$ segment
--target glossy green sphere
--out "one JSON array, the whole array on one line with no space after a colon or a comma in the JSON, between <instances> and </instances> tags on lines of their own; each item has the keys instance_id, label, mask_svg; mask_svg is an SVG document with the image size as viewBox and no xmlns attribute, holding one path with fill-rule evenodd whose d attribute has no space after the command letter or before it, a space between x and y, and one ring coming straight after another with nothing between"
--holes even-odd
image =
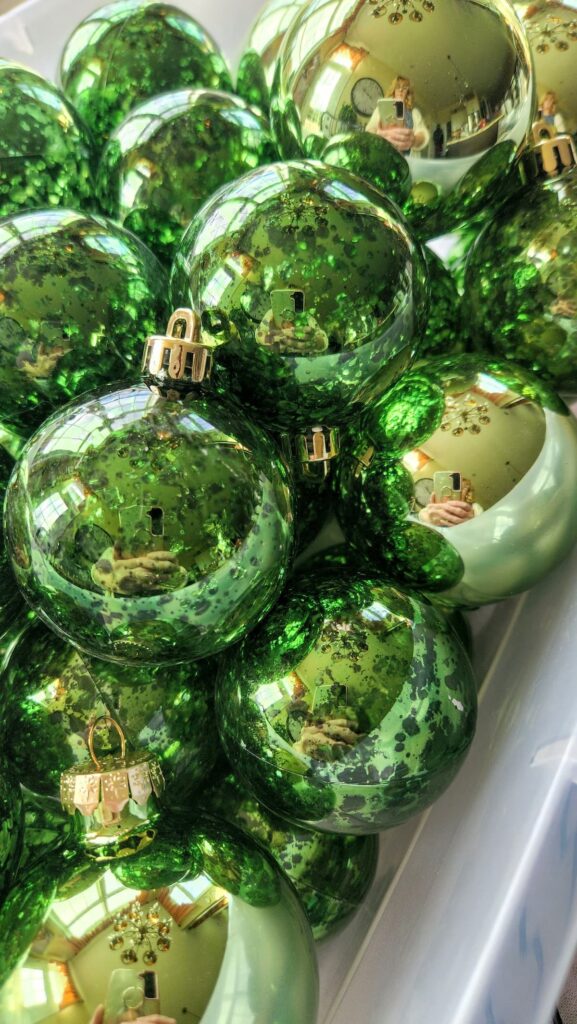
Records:
<instances>
[{"instance_id":1,"label":"glossy green sphere","mask_svg":"<svg viewBox=\"0 0 577 1024\"><path fill-rule=\"evenodd\" d=\"M133 231L161 258L170 261L185 229L201 206L218 188L260 165L274 161L276 153L264 117L235 96L211 90L182 90L153 97L132 110L113 133L103 153L97 177L97 190L102 209L125 227Z\"/></svg>"},{"instance_id":2,"label":"glossy green sphere","mask_svg":"<svg viewBox=\"0 0 577 1024\"><path fill-rule=\"evenodd\" d=\"M129 664L183 662L209 656L241 638L270 608L281 591L291 554L292 510L286 470L271 442L236 409L202 394L183 401L159 398L143 385L97 393L70 405L47 421L25 447L7 495L7 540L18 582L32 606L53 629L91 655Z\"/></svg>"},{"instance_id":3,"label":"glossy green sphere","mask_svg":"<svg viewBox=\"0 0 577 1024\"><path fill-rule=\"evenodd\" d=\"M23 828L24 823L22 798L16 775L9 766L4 750L3 757L0 763L0 899L11 883L21 855Z\"/></svg>"},{"instance_id":4,"label":"glossy green sphere","mask_svg":"<svg viewBox=\"0 0 577 1024\"><path fill-rule=\"evenodd\" d=\"M266 110L270 101L270 88L272 84L278 54L287 31L299 10L303 7L307 0L267 0L251 26L239 63L237 77L237 93L251 103L255 103Z\"/></svg>"},{"instance_id":5,"label":"glossy green sphere","mask_svg":"<svg viewBox=\"0 0 577 1024\"><path fill-rule=\"evenodd\" d=\"M577 425L562 401L537 378L513 364L500 363L487 357L465 355L446 360L432 360L425 366L431 384L425 388L425 368L421 368L418 388L408 387L404 397L405 413L416 429L407 432L401 395L394 406L398 431L395 445L383 444L385 417L380 420L381 433L376 441L359 433L345 440L337 474L335 500L337 515L349 540L396 580L429 592L448 605L471 607L504 599L529 588L565 558L577 539ZM394 420L388 424L394 437Z\"/></svg>"},{"instance_id":6,"label":"glossy green sphere","mask_svg":"<svg viewBox=\"0 0 577 1024\"><path fill-rule=\"evenodd\" d=\"M338 426L380 395L410 363L426 309L427 283L423 259L396 208L353 174L317 163L304 161L263 167L224 187L201 211L185 234L177 254L171 278L171 295L174 306L191 306L202 314L210 311L223 318L222 341L214 356L228 372L228 387L255 416L274 429L292 431L320 424Z\"/></svg>"},{"instance_id":7,"label":"glossy green sphere","mask_svg":"<svg viewBox=\"0 0 577 1024\"><path fill-rule=\"evenodd\" d=\"M469 255L465 279L470 332L475 347L515 361L533 370L559 390L574 392L577 388L577 267L575 259L577 240L577 168L557 179L525 189L499 212L481 233Z\"/></svg>"},{"instance_id":8,"label":"glossy green sphere","mask_svg":"<svg viewBox=\"0 0 577 1024\"><path fill-rule=\"evenodd\" d=\"M127 858L117 871L89 868L85 881L76 868L81 888L75 892L65 878L56 886L39 865L14 888L0 911L3 926L0 1003L2 1021L27 1020L31 981L39 969L46 985L33 1007L36 1024L66 1024L71 1018L90 1022L104 1006L110 1020L126 1019L127 1005L145 1021L172 1019L222 1024L234 1006L234 1023L315 1024L317 1009L317 971L311 932L293 889L273 861L247 835L208 821L192 838L179 880L173 881L175 857L168 841L155 853L153 843L138 866L138 857ZM144 971L155 981L155 999L144 989ZM178 836L173 845L180 854L183 846ZM142 940L139 925L149 936ZM37 950L43 951L40 969Z\"/></svg>"},{"instance_id":9,"label":"glossy green sphere","mask_svg":"<svg viewBox=\"0 0 577 1024\"><path fill-rule=\"evenodd\" d=\"M467 349L468 339L467 329L468 299L462 299L458 290L456 276L448 269L440 258L426 246L424 250L429 278L430 296L429 314L424 335L419 346L419 359L424 360L431 356L446 356L463 353Z\"/></svg>"},{"instance_id":10,"label":"glossy green sphere","mask_svg":"<svg viewBox=\"0 0 577 1024\"><path fill-rule=\"evenodd\" d=\"M226 820L247 832L265 846L292 881L303 905L316 940L321 940L338 931L359 908L374 879L378 854L378 841L376 836L353 836L314 832L292 826L270 811L251 794L232 774L208 786L201 798L201 806L211 813Z\"/></svg>"},{"instance_id":11,"label":"glossy green sphere","mask_svg":"<svg viewBox=\"0 0 577 1024\"><path fill-rule=\"evenodd\" d=\"M12 62L0 59L0 218L25 209L61 206L71 206L90 209L95 206L91 167L91 142L85 127L74 109L54 86L34 71Z\"/></svg>"},{"instance_id":12,"label":"glossy green sphere","mask_svg":"<svg viewBox=\"0 0 577 1024\"><path fill-rule=\"evenodd\" d=\"M22 601L9 560L5 545L4 531L2 519L0 517L0 640L20 613L22 609ZM0 509L3 508L7 486L15 462L4 449L0 447Z\"/></svg>"},{"instance_id":13,"label":"glossy green sphere","mask_svg":"<svg viewBox=\"0 0 577 1024\"><path fill-rule=\"evenodd\" d=\"M261 627L224 662L217 689L217 708L222 738L229 760L247 787L271 810L300 825L324 831L363 835L397 825L430 804L451 782L471 743L476 721L476 690L470 664L453 631L433 607L374 576L349 573L299 575Z\"/></svg>"},{"instance_id":14,"label":"glossy green sphere","mask_svg":"<svg viewBox=\"0 0 577 1024\"><path fill-rule=\"evenodd\" d=\"M4 422L29 434L53 409L92 388L131 374L134 379L140 362L144 340L167 315L166 274L152 253L130 233L105 218L59 209L17 214L0 222L0 413Z\"/></svg>"},{"instance_id":15,"label":"glossy green sphere","mask_svg":"<svg viewBox=\"0 0 577 1024\"><path fill-rule=\"evenodd\" d=\"M139 103L153 96L183 88L231 89L232 85L228 68L215 42L200 24L183 11L172 5L152 0L117 0L96 10L77 26L65 45L60 64L60 78L64 92L93 131L96 139L103 143L115 126Z\"/></svg>"},{"instance_id":16,"label":"glossy green sphere","mask_svg":"<svg viewBox=\"0 0 577 1024\"><path fill-rule=\"evenodd\" d=\"M442 233L487 204L493 205L508 183L508 172L522 146L535 114L534 86L529 45L517 17L506 0L444 0L393 7L385 0L313 0L299 10L287 33L279 58L271 104L272 124L284 159L320 155L323 145L342 133L369 133L395 147L408 165L413 187L404 211L425 238ZM365 165L364 176L370 181L372 160Z\"/></svg>"},{"instance_id":17,"label":"glossy green sphere","mask_svg":"<svg viewBox=\"0 0 577 1024\"><path fill-rule=\"evenodd\" d=\"M185 802L210 773L218 753L218 739L214 722L213 683L214 667L210 661L177 666L168 674L164 668L150 666L136 668L88 658L36 620L22 634L8 657L3 676L3 685L7 694L2 712L6 745L20 781L32 791L48 796L59 797L61 773L72 766L91 760L87 744L89 723L102 716L112 716L124 731L130 751L148 750L158 756L167 785L167 797L170 807ZM98 739L98 751L105 757L118 749L113 731L101 730Z\"/></svg>"}]
</instances>

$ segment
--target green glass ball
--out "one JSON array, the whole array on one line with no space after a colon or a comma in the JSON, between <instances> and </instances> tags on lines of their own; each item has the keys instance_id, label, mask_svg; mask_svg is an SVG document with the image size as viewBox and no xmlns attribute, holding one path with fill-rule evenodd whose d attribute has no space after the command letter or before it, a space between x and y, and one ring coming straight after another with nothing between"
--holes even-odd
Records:
<instances>
[{"instance_id":1,"label":"green glass ball","mask_svg":"<svg viewBox=\"0 0 577 1024\"><path fill-rule=\"evenodd\" d=\"M217 688L217 711L224 748L240 779L270 810L303 827L355 835L369 834L401 823L436 799L452 780L472 741L476 717L476 689L469 662L451 628L431 605L401 592L378 577L352 573L330 572L298 576L264 623L223 664Z\"/></svg>"},{"instance_id":2,"label":"green glass ball","mask_svg":"<svg viewBox=\"0 0 577 1024\"><path fill-rule=\"evenodd\" d=\"M546 0L537 0L529 3L525 0L514 0L514 7L520 17L528 39L534 63L538 106L555 127L558 133L568 132L573 134L577 132L577 69L576 54L577 32L577 3L573 0L554 0L554 4Z\"/></svg>"},{"instance_id":3,"label":"green glass ball","mask_svg":"<svg viewBox=\"0 0 577 1024\"><path fill-rule=\"evenodd\" d=\"M182 90L152 97L132 111L114 131L102 155L97 178L97 191L103 211L136 234L162 259L170 261L185 229L204 202L224 184L259 166L275 159L276 154L265 118L238 98L222 92L203 90Z\"/></svg>"},{"instance_id":4,"label":"green glass ball","mask_svg":"<svg viewBox=\"0 0 577 1024\"><path fill-rule=\"evenodd\" d=\"M3 523L0 517L0 653L2 646L1 641L22 610L22 601L6 550ZM14 466L14 459L0 446L0 508L3 508L8 482Z\"/></svg>"},{"instance_id":5,"label":"green glass ball","mask_svg":"<svg viewBox=\"0 0 577 1024\"><path fill-rule=\"evenodd\" d=\"M47 421L23 451L7 495L6 518L8 543L18 582L31 605L52 628L90 655L129 664L183 662L206 657L239 640L272 606L282 588L292 551L292 508L286 468L268 438L237 410L201 393L184 401L159 398L143 385L116 390L109 389L73 403Z\"/></svg>"},{"instance_id":6,"label":"green glass ball","mask_svg":"<svg viewBox=\"0 0 577 1024\"><path fill-rule=\"evenodd\" d=\"M96 138L103 142L129 111L150 97L183 88L206 88L232 90L231 78L224 59L214 41L202 26L185 12L169 4L145 0L117 0L94 11L77 26L65 45L60 64L60 78L64 92L93 131Z\"/></svg>"},{"instance_id":7,"label":"green glass ball","mask_svg":"<svg viewBox=\"0 0 577 1024\"><path fill-rule=\"evenodd\" d=\"M306 4L308 0L268 0L262 6L256 18L251 25L239 66L239 76L243 66L243 59L249 54L254 54L260 60L268 87L272 85L277 58L287 31L298 13Z\"/></svg>"},{"instance_id":8,"label":"green glass ball","mask_svg":"<svg viewBox=\"0 0 577 1024\"><path fill-rule=\"evenodd\" d=\"M475 347L515 361L531 369L557 389L573 392L577 389L577 268L575 260L575 247L577 243L577 168L559 178L524 190L506 205L484 229L472 249L467 262L465 285L468 298L469 331Z\"/></svg>"},{"instance_id":9,"label":"green glass ball","mask_svg":"<svg viewBox=\"0 0 577 1024\"><path fill-rule=\"evenodd\" d=\"M132 996L130 1003L145 1020L155 1020L159 1005L145 1001L143 973L156 955L153 969L162 1019L184 1020L188 1016L203 1024L222 1024L234 1006L234 1024L256 1024L257 1020L285 1024L315 1024L317 1009L317 970L311 932L294 890L271 859L247 835L208 822L191 840L188 860L178 881L173 881L175 855L168 836L159 846L152 866L153 845L138 867L138 854L121 865L95 873L88 862L87 885L73 893L65 879L55 885L40 866L14 887L0 911L0 922L10 927L2 932L0 1019L19 1020L27 1013L30 972L38 969L37 949L42 948L42 975L45 981L44 996L34 1007L36 1019L65 1024L70 1018L70 999L62 999L65 990L75 996L74 1011L78 1018L89 1022L104 1003L119 1021L125 1015L127 991ZM121 915L131 915L123 932L114 931L115 920ZM268 878L267 888L253 892L255 878ZM138 929L141 921L150 930L143 940ZM111 940L120 935L123 943L112 949ZM227 881L231 864L235 865L235 876ZM67 973L63 973L63 949Z\"/></svg>"},{"instance_id":10,"label":"green glass ball","mask_svg":"<svg viewBox=\"0 0 577 1024\"><path fill-rule=\"evenodd\" d=\"M184 235L175 260L171 280L171 295L174 306L185 305L223 318L222 343L214 355L229 375L228 390L270 428L291 431L320 424L337 427L385 391L412 360L417 334L426 311L427 279L420 248L415 245L396 208L356 177L344 171L305 161L263 167L224 187L200 212Z\"/></svg>"},{"instance_id":11,"label":"green glass ball","mask_svg":"<svg viewBox=\"0 0 577 1024\"><path fill-rule=\"evenodd\" d=\"M442 415L430 418L424 406L422 424L430 427L411 445L397 446L396 454L357 436L341 456L335 491L336 512L349 541L396 580L429 592L448 605L472 607L504 599L531 587L566 556L577 539L577 425L562 401L530 373L512 365L478 355L430 361L425 368L433 386L443 390ZM422 393L406 394L407 409L413 417Z\"/></svg>"},{"instance_id":12,"label":"green glass ball","mask_svg":"<svg viewBox=\"0 0 577 1024\"><path fill-rule=\"evenodd\" d=\"M15 780L16 776L12 768L8 769L5 751L0 766L0 897L5 893L11 882L21 855L24 819L23 804L20 789Z\"/></svg>"},{"instance_id":13,"label":"green glass ball","mask_svg":"<svg viewBox=\"0 0 577 1024\"><path fill-rule=\"evenodd\" d=\"M529 47L520 23L506 0L452 0L394 10L383 0L312 0L298 12L287 33L279 58L271 106L272 122L280 149L285 160L318 153L318 147L342 132L368 132L396 147L409 166L412 188L404 211L425 238L440 234L484 205L495 203L507 184L508 172L522 146L534 116L534 85ZM395 98L404 105L397 109L390 100ZM367 164L364 175L370 180L371 166Z\"/></svg>"},{"instance_id":14,"label":"green glass ball","mask_svg":"<svg viewBox=\"0 0 577 1024\"><path fill-rule=\"evenodd\" d=\"M4 670L3 681L7 695L2 715L5 731L5 743L20 781L31 790L46 796L59 797L60 776L66 769L89 760L88 729L91 722L102 716L112 716L125 732L129 750L149 750L159 758L167 786L167 796L171 806L186 802L190 796L209 775L218 754L218 739L214 721L212 676L215 670L210 662L192 663L176 666L168 675L163 667L149 666L137 668L88 658L36 620L25 629L9 654ZM113 730L98 730L98 750L106 757L119 747Z\"/></svg>"},{"instance_id":15,"label":"green glass ball","mask_svg":"<svg viewBox=\"0 0 577 1024\"><path fill-rule=\"evenodd\" d=\"M54 86L36 72L13 62L0 59L0 218L24 210L47 207L70 206L90 209L95 206L91 166L91 142L86 129L74 109Z\"/></svg>"},{"instance_id":16,"label":"green glass ball","mask_svg":"<svg viewBox=\"0 0 577 1024\"><path fill-rule=\"evenodd\" d=\"M269 851L291 880L300 898L316 940L325 938L339 930L359 908L374 880L378 854L378 840L376 836L353 836L314 832L292 826L270 811L251 794L233 775L214 781L202 794L201 805L209 812L237 826L259 841Z\"/></svg>"},{"instance_id":17,"label":"green glass ball","mask_svg":"<svg viewBox=\"0 0 577 1024\"><path fill-rule=\"evenodd\" d=\"M28 434L55 408L91 388L131 374L133 378L140 363L143 343L167 314L166 277L159 263L150 251L130 233L105 218L59 209L21 213L0 222L0 376L1 387L0 412L5 423Z\"/></svg>"},{"instance_id":18,"label":"green glass ball","mask_svg":"<svg viewBox=\"0 0 577 1024\"><path fill-rule=\"evenodd\" d=\"M466 327L466 304L459 294L456 277L445 265L441 259L429 248L424 248L429 279L430 295L429 313L424 334L419 347L419 360L425 360L432 356L449 356L465 352L468 344L468 337Z\"/></svg>"}]
</instances>

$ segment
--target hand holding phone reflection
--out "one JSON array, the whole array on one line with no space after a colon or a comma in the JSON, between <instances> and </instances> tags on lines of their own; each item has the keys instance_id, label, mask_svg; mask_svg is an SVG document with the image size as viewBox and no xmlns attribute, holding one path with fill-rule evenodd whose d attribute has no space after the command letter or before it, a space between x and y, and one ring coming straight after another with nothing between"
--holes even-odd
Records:
<instances>
[{"instance_id":1,"label":"hand holding phone reflection","mask_svg":"<svg viewBox=\"0 0 577 1024\"><path fill-rule=\"evenodd\" d=\"M140 1016L134 1022L134 1024L177 1024L176 1019L157 1014L150 1014L152 1015ZM104 1024L105 1007L102 1005L97 1007L90 1021L90 1024Z\"/></svg>"},{"instance_id":2,"label":"hand holding phone reflection","mask_svg":"<svg viewBox=\"0 0 577 1024\"><path fill-rule=\"evenodd\" d=\"M412 149L415 142L415 132L411 129L401 125L391 124L387 124L377 128L375 133L386 140L396 149L401 153L406 152Z\"/></svg>"},{"instance_id":3,"label":"hand holding phone reflection","mask_svg":"<svg viewBox=\"0 0 577 1024\"><path fill-rule=\"evenodd\" d=\"M433 492L429 505L419 511L419 519L434 526L447 527L459 525L475 517L475 510L469 502L454 499L439 501L437 497Z\"/></svg>"}]
</instances>

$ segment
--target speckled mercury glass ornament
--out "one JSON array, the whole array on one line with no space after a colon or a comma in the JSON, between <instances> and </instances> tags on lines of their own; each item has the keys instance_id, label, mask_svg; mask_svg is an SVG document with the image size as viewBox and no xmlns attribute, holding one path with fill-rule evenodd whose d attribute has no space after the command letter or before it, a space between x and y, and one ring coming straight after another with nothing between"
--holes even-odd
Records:
<instances>
[{"instance_id":1,"label":"speckled mercury glass ornament","mask_svg":"<svg viewBox=\"0 0 577 1024\"><path fill-rule=\"evenodd\" d=\"M168 4L144 0L118 0L96 10L77 26L66 44L61 59L60 74L63 90L93 131L96 138L103 142L129 111L149 97L182 88L211 88L228 90L232 88L230 75L224 60L214 41L198 22L181 10Z\"/></svg>"},{"instance_id":2,"label":"speckled mercury glass ornament","mask_svg":"<svg viewBox=\"0 0 577 1024\"><path fill-rule=\"evenodd\" d=\"M12 882L14 873L17 867L21 852L24 817L23 807L20 789L4 757L0 763L0 898L4 895Z\"/></svg>"},{"instance_id":3,"label":"speckled mercury glass ornament","mask_svg":"<svg viewBox=\"0 0 577 1024\"><path fill-rule=\"evenodd\" d=\"M221 341L214 358L228 371L229 389L267 426L290 431L319 424L337 426L383 392L410 363L426 308L427 284L423 258L394 206L351 173L317 163L304 161L263 167L224 187L200 212L185 234L177 254L171 279L171 301L222 318Z\"/></svg>"},{"instance_id":4,"label":"speckled mercury glass ornament","mask_svg":"<svg viewBox=\"0 0 577 1024\"><path fill-rule=\"evenodd\" d=\"M262 164L271 162L277 156L264 117L237 98L222 92L206 90L183 90L154 97L134 109L114 132L103 154L98 173L97 188L103 210L143 239L158 256L170 260L184 230L200 207L219 187Z\"/></svg>"},{"instance_id":5,"label":"speckled mercury glass ornament","mask_svg":"<svg viewBox=\"0 0 577 1024\"><path fill-rule=\"evenodd\" d=\"M164 272L153 254L134 236L107 219L62 209L22 213L0 221L0 412L5 423L29 434L52 410L88 389L131 374L136 378L144 340L167 313L166 281Z\"/></svg>"},{"instance_id":6,"label":"speckled mercury glass ornament","mask_svg":"<svg viewBox=\"0 0 577 1024\"><path fill-rule=\"evenodd\" d=\"M205 394L201 383L209 358L210 342L189 309L173 314L167 335L149 338L144 371L156 393L144 385L104 390L77 402L50 418L25 447L7 495L7 537L17 578L28 599L48 625L88 653L111 660L138 663L182 662L211 655L242 637L270 609L282 587L291 553L292 511L285 467L270 441L237 410ZM186 323L186 338L175 334Z\"/></svg>"},{"instance_id":7,"label":"speckled mercury glass ornament","mask_svg":"<svg viewBox=\"0 0 577 1024\"><path fill-rule=\"evenodd\" d=\"M5 545L4 531L2 519L0 517L0 638L5 634L7 629L19 613L22 607L22 600L14 577ZM7 485L14 466L14 460L0 447L0 509L3 508Z\"/></svg>"},{"instance_id":8,"label":"speckled mercury glass ornament","mask_svg":"<svg viewBox=\"0 0 577 1024\"><path fill-rule=\"evenodd\" d=\"M455 277L434 252L425 246L424 250L429 278L430 294L429 314L424 335L419 346L419 354L420 360L432 356L447 356L464 352L467 345L467 339L463 301L459 294Z\"/></svg>"},{"instance_id":9,"label":"speckled mercury glass ornament","mask_svg":"<svg viewBox=\"0 0 577 1024\"><path fill-rule=\"evenodd\" d=\"M209 661L175 666L169 674L163 667L148 666L136 668L88 658L36 620L24 630L7 659L3 680L5 699L0 720L5 727L5 746L20 781L31 790L47 796L58 797L61 773L88 759L87 733L90 722L104 715L113 716L124 731L130 750L145 749L158 756L169 791L170 808L185 803L213 769L219 747L213 708L213 684L214 668ZM106 756L114 750L112 733L103 730L98 737L98 749Z\"/></svg>"},{"instance_id":10,"label":"speckled mercury glass ornament","mask_svg":"<svg viewBox=\"0 0 577 1024\"><path fill-rule=\"evenodd\" d=\"M0 59L0 218L24 209L57 206L77 206L90 209L95 205L91 168L91 143L86 130L75 110L54 86L34 71L12 62Z\"/></svg>"},{"instance_id":11,"label":"speckled mercury glass ornament","mask_svg":"<svg viewBox=\"0 0 577 1024\"><path fill-rule=\"evenodd\" d=\"M311 831L292 826L264 807L233 775L210 784L201 798L201 804L208 812L223 818L247 832L265 846L292 881L301 900L316 940L325 938L339 930L359 908L374 879L378 854L378 840L376 836L349 836Z\"/></svg>"},{"instance_id":12,"label":"speckled mercury glass ornament","mask_svg":"<svg viewBox=\"0 0 577 1024\"><path fill-rule=\"evenodd\" d=\"M302 155L319 157L327 141L344 132L369 132L393 145L409 165L413 188L405 209L413 224L427 237L438 234L497 199L507 185L507 171L521 147L534 116L534 90L530 50L521 26L507 0L418 0L401 7L385 0L313 0L300 10L287 33L279 57L271 107L272 120L283 157L291 159Z\"/></svg>"},{"instance_id":13,"label":"speckled mercury glass ornament","mask_svg":"<svg viewBox=\"0 0 577 1024\"><path fill-rule=\"evenodd\" d=\"M395 826L431 803L452 780L472 741L476 716L476 689L469 662L452 630L433 606L397 590L377 577L340 573L299 576L260 628L224 663L218 686L217 706L223 743L237 774L266 806L290 820L323 831L364 834Z\"/></svg>"},{"instance_id":14,"label":"speckled mercury glass ornament","mask_svg":"<svg viewBox=\"0 0 577 1024\"><path fill-rule=\"evenodd\" d=\"M425 374L389 407L385 400L379 425L368 424L368 431L343 440L335 495L337 513L349 540L396 579L435 594L436 600L470 607L501 600L531 587L566 556L577 539L577 425L562 401L530 373L512 365L475 355L427 363L428 389Z\"/></svg>"},{"instance_id":15,"label":"speckled mercury glass ornament","mask_svg":"<svg viewBox=\"0 0 577 1024\"><path fill-rule=\"evenodd\" d=\"M110 1020L187 1020L208 1024L222 1024L233 1011L235 1024L315 1024L318 995L317 967L311 933L295 893L277 866L253 840L230 827L207 822L184 847L179 836L156 853L154 843L140 856L128 857L115 871L101 869L77 892L70 896L70 878L63 877L58 888L43 877L41 869L14 888L0 913L3 918L0 1011L2 1021L25 1019L29 998L30 971L38 970L37 948L42 941L45 946L41 964L46 985L34 1008L37 1023L64 1024L71 1019L70 1010L82 1021L97 1020L96 1011L105 1004ZM174 863L182 850L182 869L174 882ZM74 868L82 883L81 865Z\"/></svg>"},{"instance_id":16,"label":"speckled mercury glass ornament","mask_svg":"<svg viewBox=\"0 0 577 1024\"><path fill-rule=\"evenodd\" d=\"M471 337L475 347L509 358L529 367L559 390L576 392L577 386L577 166L569 170L527 186L497 214L481 233L468 258L466 276Z\"/></svg>"}]
</instances>

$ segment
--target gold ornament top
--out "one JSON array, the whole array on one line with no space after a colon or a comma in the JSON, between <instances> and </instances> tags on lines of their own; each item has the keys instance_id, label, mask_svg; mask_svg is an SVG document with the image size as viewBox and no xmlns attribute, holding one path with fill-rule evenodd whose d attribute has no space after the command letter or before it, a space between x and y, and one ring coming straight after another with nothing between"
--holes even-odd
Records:
<instances>
[{"instance_id":1,"label":"gold ornament top","mask_svg":"<svg viewBox=\"0 0 577 1024\"><path fill-rule=\"evenodd\" d=\"M554 126L543 120L538 120L532 125L531 140L528 150L523 155L523 165L526 179L530 181L552 179L560 176L577 165L577 153L572 137L568 134L559 134Z\"/></svg>"},{"instance_id":2,"label":"gold ornament top","mask_svg":"<svg viewBox=\"0 0 577 1024\"><path fill-rule=\"evenodd\" d=\"M127 754L125 736L117 722L108 716L102 716L89 725L88 745L92 760L69 768L61 776L60 791L62 807L71 815L77 810L87 818L98 812L105 823L121 813L131 799L141 807L147 803L151 795L160 796L164 788L164 780L158 758L149 752L143 751ZM94 751L94 735L96 727L100 722L107 722L117 730L121 740L121 755L109 755L99 760Z\"/></svg>"},{"instance_id":3,"label":"gold ornament top","mask_svg":"<svg viewBox=\"0 0 577 1024\"><path fill-rule=\"evenodd\" d=\"M145 381L153 391L169 398L177 398L192 387L206 381L210 376L212 368L212 360L211 349L216 346L215 340L203 327L199 314L188 308L178 308L170 317L165 335L151 336L146 340L142 369Z\"/></svg>"}]
</instances>

